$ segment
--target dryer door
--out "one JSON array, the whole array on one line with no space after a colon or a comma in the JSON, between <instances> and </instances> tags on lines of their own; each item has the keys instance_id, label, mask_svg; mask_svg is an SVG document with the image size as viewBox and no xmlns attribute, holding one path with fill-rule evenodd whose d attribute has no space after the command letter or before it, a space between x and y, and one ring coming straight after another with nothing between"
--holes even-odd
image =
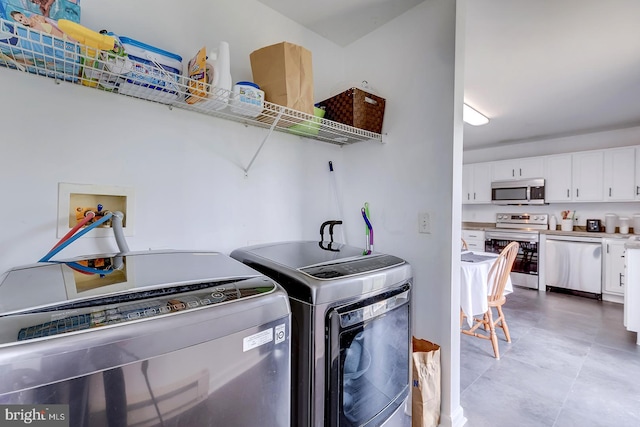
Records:
<instances>
[{"instance_id":1,"label":"dryer door","mask_svg":"<svg viewBox=\"0 0 640 427\"><path fill-rule=\"evenodd\" d=\"M408 283L401 287L346 306L337 307L329 312L327 321L329 326L327 341L328 355L327 382L330 386L326 393L325 406L327 425L331 427L380 425L396 411L408 395L409 389L410 333L410 286Z\"/></svg>"}]
</instances>

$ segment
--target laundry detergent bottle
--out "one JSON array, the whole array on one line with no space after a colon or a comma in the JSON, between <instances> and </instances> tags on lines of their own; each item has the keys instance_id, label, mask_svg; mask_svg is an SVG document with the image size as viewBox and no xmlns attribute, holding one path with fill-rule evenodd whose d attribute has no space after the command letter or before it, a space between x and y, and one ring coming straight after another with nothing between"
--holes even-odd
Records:
<instances>
[{"instance_id":1,"label":"laundry detergent bottle","mask_svg":"<svg viewBox=\"0 0 640 427\"><path fill-rule=\"evenodd\" d=\"M226 108L233 85L230 70L230 58L229 45L226 41L221 41L215 54L210 55L210 59L214 59L213 68L213 77L211 85L211 91L210 98L214 101L210 104L214 109L219 110Z\"/></svg>"}]
</instances>

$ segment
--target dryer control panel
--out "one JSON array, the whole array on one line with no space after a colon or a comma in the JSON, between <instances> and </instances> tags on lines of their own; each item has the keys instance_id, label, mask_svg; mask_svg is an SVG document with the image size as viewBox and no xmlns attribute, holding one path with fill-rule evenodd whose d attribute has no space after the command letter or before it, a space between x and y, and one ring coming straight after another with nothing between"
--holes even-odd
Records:
<instances>
[{"instance_id":1,"label":"dryer control panel","mask_svg":"<svg viewBox=\"0 0 640 427\"><path fill-rule=\"evenodd\" d=\"M300 271L314 278L323 280L329 280L344 277L373 272L405 263L403 259L390 255L374 255L359 258L359 259L319 265L301 268Z\"/></svg>"}]
</instances>

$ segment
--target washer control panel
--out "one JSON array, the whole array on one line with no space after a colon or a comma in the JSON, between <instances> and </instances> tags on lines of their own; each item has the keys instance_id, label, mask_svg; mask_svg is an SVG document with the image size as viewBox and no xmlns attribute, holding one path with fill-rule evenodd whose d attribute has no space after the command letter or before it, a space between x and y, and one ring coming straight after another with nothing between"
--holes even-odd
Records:
<instances>
[{"instance_id":1,"label":"washer control panel","mask_svg":"<svg viewBox=\"0 0 640 427\"><path fill-rule=\"evenodd\" d=\"M189 310L200 309L272 292L277 286L267 277L254 277L245 279L237 279L226 281L201 283L160 288L134 293L95 298L27 312L16 315L22 317L21 321L30 325L19 330L17 341L53 336L61 334L166 315Z\"/></svg>"}]
</instances>

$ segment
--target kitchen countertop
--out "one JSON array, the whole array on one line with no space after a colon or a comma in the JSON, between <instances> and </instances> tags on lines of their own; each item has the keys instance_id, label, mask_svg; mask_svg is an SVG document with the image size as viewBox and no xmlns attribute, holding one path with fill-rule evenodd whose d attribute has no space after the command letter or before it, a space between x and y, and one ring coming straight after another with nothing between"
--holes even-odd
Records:
<instances>
[{"instance_id":1,"label":"kitchen countertop","mask_svg":"<svg viewBox=\"0 0 640 427\"><path fill-rule=\"evenodd\" d=\"M495 223L491 223L471 222L463 222L462 225L462 229L469 230L481 230L483 231L490 228L495 230Z\"/></svg>"},{"instance_id":2,"label":"kitchen countertop","mask_svg":"<svg viewBox=\"0 0 640 427\"><path fill-rule=\"evenodd\" d=\"M632 240L631 238L626 241L625 246L626 249L640 249L640 236L636 235L633 236L635 236Z\"/></svg>"},{"instance_id":3,"label":"kitchen countertop","mask_svg":"<svg viewBox=\"0 0 640 427\"><path fill-rule=\"evenodd\" d=\"M633 229L630 230L630 234L611 233L599 232L587 232L585 226L576 226L573 231L563 231L558 228L557 230L538 230L541 234L552 235L556 235L580 237L599 237L604 238L627 239L632 235ZM462 229L468 230L491 231L497 231L495 230L503 231L507 230L518 231L518 229L512 229L496 228L496 223L468 222L462 222ZM640 241L636 243L639 248L640 246Z\"/></svg>"}]
</instances>

